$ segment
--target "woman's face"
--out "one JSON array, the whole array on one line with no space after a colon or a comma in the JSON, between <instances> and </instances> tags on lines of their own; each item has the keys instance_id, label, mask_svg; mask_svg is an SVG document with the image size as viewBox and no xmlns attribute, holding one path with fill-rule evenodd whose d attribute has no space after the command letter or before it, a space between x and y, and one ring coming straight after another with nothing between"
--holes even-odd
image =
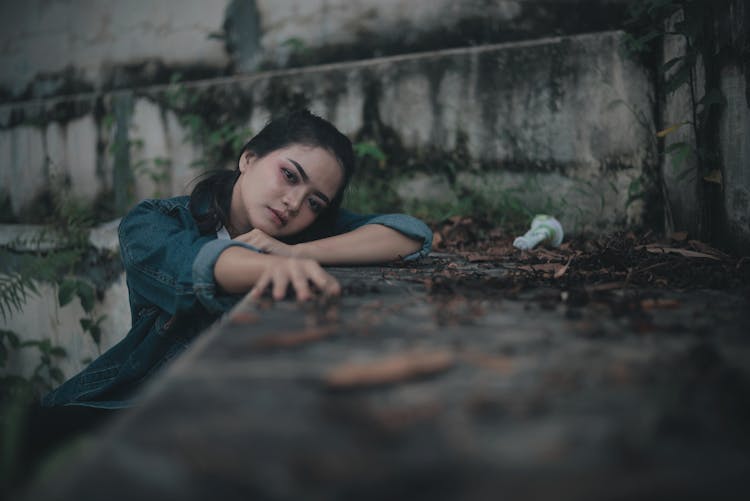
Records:
<instances>
[{"instance_id":1,"label":"woman's face","mask_svg":"<svg viewBox=\"0 0 750 501\"><path fill-rule=\"evenodd\" d=\"M239 163L240 175L233 189L230 216L230 235L242 234L256 228L274 237L292 236L310 226L334 198L343 182L343 172L337 159L324 148L294 144L272 152L260 159L248 151L243 153Z\"/></svg>"}]
</instances>

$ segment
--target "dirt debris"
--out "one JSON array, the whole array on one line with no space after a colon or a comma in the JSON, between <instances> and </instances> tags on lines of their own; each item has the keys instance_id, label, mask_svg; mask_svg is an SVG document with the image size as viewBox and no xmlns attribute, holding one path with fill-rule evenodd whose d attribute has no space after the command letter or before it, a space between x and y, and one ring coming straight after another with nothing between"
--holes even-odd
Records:
<instances>
[{"instance_id":1,"label":"dirt debris","mask_svg":"<svg viewBox=\"0 0 750 501\"><path fill-rule=\"evenodd\" d=\"M516 290L549 286L563 290L585 288L589 293L620 289L654 288L659 289L734 289L750 287L750 256L732 256L703 242L691 239L683 232L673 234L671 238L659 238L654 233L617 232L594 238L575 237L556 248L541 246L529 251L522 251L511 246L514 236L468 217L454 217L435 227L435 252L457 255L467 262L483 268L497 267L506 270L503 278L489 277L480 278L463 267L447 262L442 267L438 256L435 272L424 284L434 293L456 292L460 289L480 287L486 290Z\"/></svg>"}]
</instances>

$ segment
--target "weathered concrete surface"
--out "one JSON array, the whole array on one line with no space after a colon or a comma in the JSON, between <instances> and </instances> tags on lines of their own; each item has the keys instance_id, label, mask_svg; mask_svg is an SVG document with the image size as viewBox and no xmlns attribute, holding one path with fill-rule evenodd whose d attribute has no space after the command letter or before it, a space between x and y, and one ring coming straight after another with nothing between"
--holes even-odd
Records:
<instances>
[{"instance_id":1,"label":"weathered concrete surface","mask_svg":"<svg viewBox=\"0 0 750 501\"><path fill-rule=\"evenodd\" d=\"M295 65L357 59L453 47L459 47L518 40L526 40L555 35L591 32L622 28L626 2L621 0L596 1L576 0L503 0L497 1L475 0L456 2L448 0L352 0L314 0L302 2L288 1L256 1L261 33L259 54L249 61L238 57L238 67Z\"/></svg>"},{"instance_id":2,"label":"weathered concrete surface","mask_svg":"<svg viewBox=\"0 0 750 501\"><path fill-rule=\"evenodd\" d=\"M23 2L2 2L0 8L0 102L20 97L33 98L168 82L171 72L180 71L192 79L290 65L307 65L453 47L621 28L625 1L557 0L482 1L418 0L245 0L212 2L163 0L158 3L136 0L128 2L75 0L57 1L31 0Z\"/></svg>"},{"instance_id":3,"label":"weathered concrete surface","mask_svg":"<svg viewBox=\"0 0 750 501\"><path fill-rule=\"evenodd\" d=\"M306 105L335 123L352 138L372 140L390 157L384 173L399 192L417 198L433 198L434 190L422 194L409 183L418 173L442 191L440 198L451 200L468 194L493 203L511 194L532 211L553 210L569 231L607 231L643 221L644 203L654 197L649 166L657 163L653 131L653 93L645 70L621 54L622 32L604 33L451 50L213 80L184 85L184 90L205 100L205 109L177 109L168 100L175 87L154 87L141 90L134 98L127 125L118 125L114 132L87 124L89 134L54 157L45 155L68 126L14 127L0 131L0 161L12 165L0 186L19 218L48 182L46 174L54 165L67 175L84 196L97 183L102 194L119 188L113 177L113 150L118 133L131 142L130 166L140 166L133 199L185 192L186 181L196 173L185 167L202 152L199 145L186 144L178 139L189 135L188 127L178 119L180 114L245 116L238 124L258 132L271 113L296 105ZM0 111L7 126L22 116L43 123L62 103L53 99L26 106L7 106ZM65 104L85 114L74 123L91 124L91 114L103 108L111 117L120 95L93 95ZM156 184L149 180L158 168L167 174Z\"/></svg>"},{"instance_id":4,"label":"weathered concrete surface","mask_svg":"<svg viewBox=\"0 0 750 501\"><path fill-rule=\"evenodd\" d=\"M660 129L679 124L684 124L679 130L666 136L664 144L665 150L678 143L686 143L690 148L690 153L682 159L678 151L664 154L661 170L666 192L665 206L673 222L673 229L688 231L693 237L711 241L741 253L747 253L750 248L750 176L748 172L750 145L750 96L748 92L747 65L750 34L750 12L745 3L737 0L731 0L714 5L707 25L713 25L701 43L710 50L711 60L707 63L699 56L694 68L693 97L688 82L666 96L661 96ZM686 55L686 43L683 36L664 36L663 62ZM725 101L710 120L700 117L704 110L701 101L706 94L719 91ZM693 126L697 116L700 128L705 128L704 136L697 140ZM667 30L682 17L679 11L667 26ZM707 159L701 164L698 153ZM679 69L674 65L671 74Z\"/></svg>"},{"instance_id":5,"label":"weathered concrete surface","mask_svg":"<svg viewBox=\"0 0 750 501\"><path fill-rule=\"evenodd\" d=\"M750 315L746 298L736 292L619 290L580 309L571 296L562 302L559 290L530 289L507 301L499 289L467 290L467 294L427 294L423 284L436 270L428 261L417 269L381 268L331 269L345 288L339 303L300 306L286 301L270 306L242 302L145 391L142 405L122 415L74 456L57 456L58 469L38 480L26 499L244 499L547 499L570 500L637 499L747 499L750 468L750 406ZM624 302L657 297L665 307L633 316L614 308L618 297ZM501 277L506 271L496 267L471 265L451 257L453 270L464 270L476 277Z\"/></svg>"},{"instance_id":6,"label":"weathered concrete surface","mask_svg":"<svg viewBox=\"0 0 750 501\"><path fill-rule=\"evenodd\" d=\"M54 365L60 369L66 379L79 372L91 361L122 339L130 329L131 321L127 287L119 256L119 243L117 235L118 219L91 229L89 239L92 250L106 257L88 266L82 277L87 278L107 276L109 280L94 284L98 291L92 313L93 318L104 317L100 324L101 336L98 346L89 334L82 332L80 319L88 317L77 296L66 306L60 307L58 299L58 287L49 283L37 283L37 294L29 292L24 302L22 311L14 311L0 318L0 329L9 330L17 334L21 342L48 340L55 346L63 347L67 353L66 357L54 360ZM50 233L50 228L34 225L0 225L0 248L7 249L19 254L59 250L62 243L60 237ZM2 373L30 377L39 363L39 352L34 349L17 349L10 352ZM0 275L17 272L13 263L0 262ZM114 277L109 277L111 268L115 268Z\"/></svg>"},{"instance_id":7,"label":"weathered concrete surface","mask_svg":"<svg viewBox=\"0 0 750 501\"><path fill-rule=\"evenodd\" d=\"M230 62L223 42L208 35L221 30L227 0L207 3L199 0L154 3L138 0L126 3L110 0L101 1L73 0L49 2L42 0L32 0L24 2L1 2L0 7L0 39L4 48L0 57L0 86L4 91L1 101L16 96L37 97L74 93L134 82L117 82L118 78L128 77L128 70L137 71L141 83L150 83L157 77L162 65L177 67L193 66L213 68L218 73Z\"/></svg>"},{"instance_id":8,"label":"weathered concrete surface","mask_svg":"<svg viewBox=\"0 0 750 501\"><path fill-rule=\"evenodd\" d=\"M678 124L683 124L679 129L665 137L664 148L667 152L674 144L683 143L690 145L691 151L682 155L679 150L663 155L661 171L665 186L665 209L671 217L673 228L666 228L667 231L688 231L694 235L700 235L705 222L701 221L704 202L700 196L702 181L700 176L698 159L694 152L695 138L694 129L689 124L692 120L692 108L691 93L688 86L682 86L666 96L662 96L663 101L661 109L660 125L665 128ZM685 43L681 36L668 36L664 38L663 59L664 64L672 58L683 56L685 52ZM705 92L705 79L700 70L696 68L696 94L702 96Z\"/></svg>"},{"instance_id":9,"label":"weathered concrete surface","mask_svg":"<svg viewBox=\"0 0 750 501\"><path fill-rule=\"evenodd\" d=\"M750 251L750 167L750 106L750 97L747 93L748 85L747 74L737 65L724 67L721 76L721 89L728 103L720 124L720 149L723 162L723 199L725 212L720 217L726 220L725 239L733 243L736 248Z\"/></svg>"}]
</instances>

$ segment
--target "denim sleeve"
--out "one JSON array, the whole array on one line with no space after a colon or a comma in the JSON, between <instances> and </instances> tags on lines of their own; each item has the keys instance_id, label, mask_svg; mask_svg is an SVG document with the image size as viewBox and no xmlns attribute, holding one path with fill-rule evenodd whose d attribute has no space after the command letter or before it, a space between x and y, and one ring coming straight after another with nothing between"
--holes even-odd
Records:
<instances>
[{"instance_id":1,"label":"denim sleeve","mask_svg":"<svg viewBox=\"0 0 750 501\"><path fill-rule=\"evenodd\" d=\"M250 245L243 242L232 240L217 239L209 242L201 248L193 263L192 269L195 293L198 299L208 311L215 313L221 313L230 309L242 295L230 294L221 291L214 278L214 270L215 264L220 254L229 247L238 246L257 252L262 253L262 251Z\"/></svg>"},{"instance_id":2,"label":"denim sleeve","mask_svg":"<svg viewBox=\"0 0 750 501\"><path fill-rule=\"evenodd\" d=\"M404 257L404 260L413 260L427 255L431 249L433 234L429 227L423 222L415 217L403 214L380 214L362 215L351 212L344 209L340 209L338 218L336 222L335 233L340 234L348 232L367 224L381 224L397 231L409 237L422 242L422 247L416 252Z\"/></svg>"},{"instance_id":3,"label":"denim sleeve","mask_svg":"<svg viewBox=\"0 0 750 501\"><path fill-rule=\"evenodd\" d=\"M147 200L140 203L122 219L118 230L122 260L126 271L129 287L144 300L172 314L190 309L200 302L210 311L217 312L225 305L217 299L216 287L213 275L213 267L219 254L229 245L239 245L258 251L242 242L222 241L217 245L215 235L200 235L188 211L174 207L167 209L154 201ZM207 286L209 280L213 283Z\"/></svg>"}]
</instances>

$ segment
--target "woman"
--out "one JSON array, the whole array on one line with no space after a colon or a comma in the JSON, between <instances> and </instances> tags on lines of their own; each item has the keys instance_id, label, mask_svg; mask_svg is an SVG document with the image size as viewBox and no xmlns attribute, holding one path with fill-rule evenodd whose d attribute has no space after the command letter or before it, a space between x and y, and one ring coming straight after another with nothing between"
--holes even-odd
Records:
<instances>
[{"instance_id":1,"label":"woman","mask_svg":"<svg viewBox=\"0 0 750 501\"><path fill-rule=\"evenodd\" d=\"M190 341L247 292L257 299L268 290L277 301L289 292L302 302L309 299L317 288L322 294L337 295L341 291L337 280L320 266L332 264L365 264L417 258L430 251L431 232L423 222L406 215L358 216L339 208L354 169L354 157L350 141L327 121L304 110L273 120L242 149L236 170L219 172L198 183L189 197L143 201L124 217L119 227L120 247L128 284L133 327L125 338L85 369L42 399L45 406L73 405L113 409L131 405L138 386L169 360L184 350Z\"/></svg>"}]
</instances>

